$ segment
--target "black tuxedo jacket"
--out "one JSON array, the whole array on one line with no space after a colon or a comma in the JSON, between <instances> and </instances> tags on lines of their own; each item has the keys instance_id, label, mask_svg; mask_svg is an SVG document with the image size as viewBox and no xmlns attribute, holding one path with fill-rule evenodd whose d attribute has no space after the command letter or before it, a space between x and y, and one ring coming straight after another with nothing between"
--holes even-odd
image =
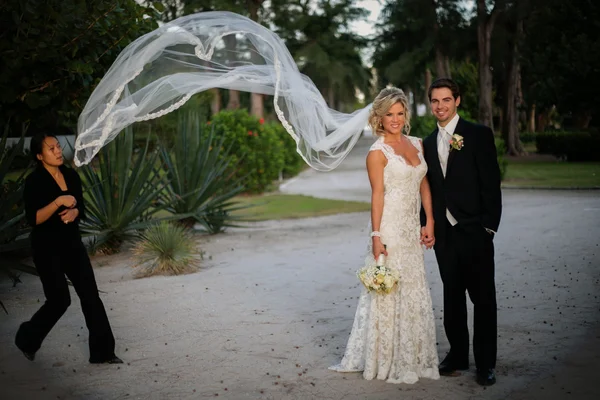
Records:
<instances>
[{"instance_id":1,"label":"black tuxedo jacket","mask_svg":"<svg viewBox=\"0 0 600 400\"><path fill-rule=\"evenodd\" d=\"M439 160L437 142L438 128L423 141L425 159L428 166L427 176L431 189L436 238L443 239L447 207L458 223L464 225L477 225L497 231L500 222L502 205L500 184L501 179L493 133L491 129L485 126L475 124L460 118L454 133L464 137L464 146L459 150L451 149L448 159L446 177L444 177ZM421 215L422 224L425 225L425 216L423 211Z\"/></svg>"}]
</instances>

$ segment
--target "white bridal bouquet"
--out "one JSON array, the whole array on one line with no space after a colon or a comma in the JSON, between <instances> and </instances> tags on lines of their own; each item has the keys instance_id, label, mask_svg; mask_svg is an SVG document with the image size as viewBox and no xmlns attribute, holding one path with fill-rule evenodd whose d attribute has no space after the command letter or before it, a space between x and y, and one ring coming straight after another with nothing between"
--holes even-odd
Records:
<instances>
[{"instance_id":1,"label":"white bridal bouquet","mask_svg":"<svg viewBox=\"0 0 600 400\"><path fill-rule=\"evenodd\" d=\"M386 294L390 292L397 283L400 277L399 275L399 271L385 266L385 255L381 253L377 260L376 265L372 266L364 267L357 272L357 276L367 289L369 291L374 291L379 294Z\"/></svg>"}]
</instances>

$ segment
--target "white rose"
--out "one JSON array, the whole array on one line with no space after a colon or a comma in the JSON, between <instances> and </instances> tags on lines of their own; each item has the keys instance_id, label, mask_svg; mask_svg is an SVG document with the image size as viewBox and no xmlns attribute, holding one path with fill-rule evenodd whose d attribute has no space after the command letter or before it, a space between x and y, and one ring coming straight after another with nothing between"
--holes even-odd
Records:
<instances>
[{"instance_id":1,"label":"white rose","mask_svg":"<svg viewBox=\"0 0 600 400\"><path fill-rule=\"evenodd\" d=\"M391 288L394 284L394 279L390 276L386 276L384 280L384 283L387 288Z\"/></svg>"}]
</instances>

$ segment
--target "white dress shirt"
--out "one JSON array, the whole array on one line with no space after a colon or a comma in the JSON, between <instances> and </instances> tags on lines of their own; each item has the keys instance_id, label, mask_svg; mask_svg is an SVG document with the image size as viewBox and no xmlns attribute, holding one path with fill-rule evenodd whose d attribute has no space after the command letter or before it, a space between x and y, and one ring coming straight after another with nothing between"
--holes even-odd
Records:
<instances>
[{"instance_id":1,"label":"white dress shirt","mask_svg":"<svg viewBox=\"0 0 600 400\"><path fill-rule=\"evenodd\" d=\"M437 124L438 128L438 135L437 139L438 147L438 155L440 163L444 177L446 176L448 157L449 159L450 145L450 141L458 123L459 119L459 115L457 113L448 123L445 127L440 126L439 123ZM446 216L448 220L452 226L456 225L458 221L454 218L448 209L446 209Z\"/></svg>"}]
</instances>

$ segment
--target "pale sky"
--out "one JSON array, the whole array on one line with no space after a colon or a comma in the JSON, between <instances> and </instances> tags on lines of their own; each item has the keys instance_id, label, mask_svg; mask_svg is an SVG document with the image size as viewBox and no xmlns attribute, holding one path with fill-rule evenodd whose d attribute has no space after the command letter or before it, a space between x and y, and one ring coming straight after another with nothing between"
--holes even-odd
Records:
<instances>
[{"instance_id":1,"label":"pale sky","mask_svg":"<svg viewBox=\"0 0 600 400\"><path fill-rule=\"evenodd\" d=\"M374 25L378 18L382 8L380 1L376 0L358 0L357 5L371 12L367 19L362 21L358 21L351 24L351 26L354 32L361 35L366 36L374 33Z\"/></svg>"},{"instance_id":2,"label":"pale sky","mask_svg":"<svg viewBox=\"0 0 600 400\"><path fill-rule=\"evenodd\" d=\"M377 21L382 8L382 6L378 0L357 0L357 5L371 12L370 14L365 20L353 22L350 26L353 32L362 36L367 36L375 34L375 24ZM371 58L373 51L373 49L369 47L361 52L363 60L367 66L371 66Z\"/></svg>"}]
</instances>

